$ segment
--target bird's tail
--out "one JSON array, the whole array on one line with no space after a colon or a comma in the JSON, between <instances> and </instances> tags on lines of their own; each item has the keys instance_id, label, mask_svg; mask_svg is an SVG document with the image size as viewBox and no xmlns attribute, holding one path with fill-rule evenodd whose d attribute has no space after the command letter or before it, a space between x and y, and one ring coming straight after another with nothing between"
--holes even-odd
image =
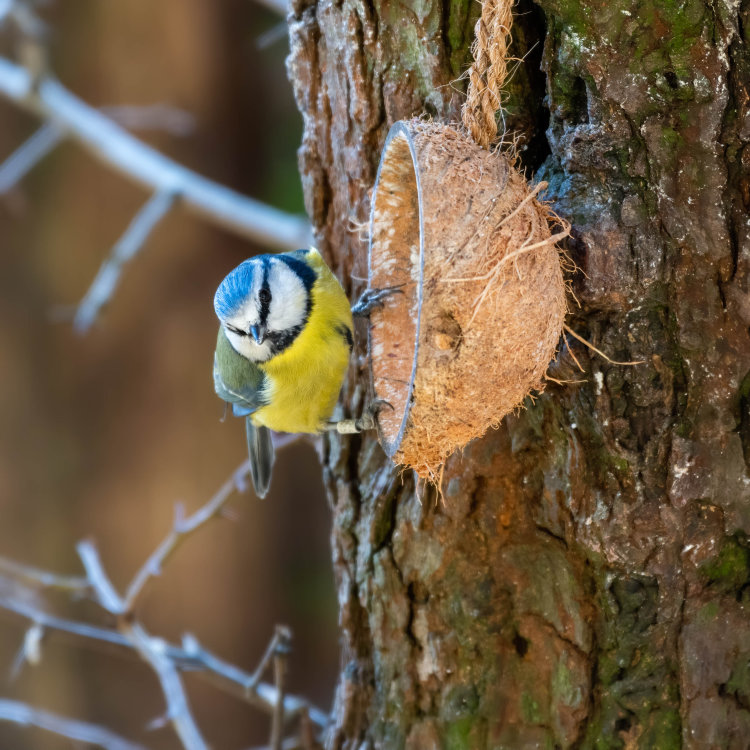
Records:
<instances>
[{"instance_id":1,"label":"bird's tail","mask_svg":"<svg viewBox=\"0 0 750 750\"><path fill-rule=\"evenodd\" d=\"M264 498L269 488L274 460L274 449L270 430L264 426L256 426L248 416L246 422L246 432L252 479L256 495L260 498Z\"/></svg>"}]
</instances>

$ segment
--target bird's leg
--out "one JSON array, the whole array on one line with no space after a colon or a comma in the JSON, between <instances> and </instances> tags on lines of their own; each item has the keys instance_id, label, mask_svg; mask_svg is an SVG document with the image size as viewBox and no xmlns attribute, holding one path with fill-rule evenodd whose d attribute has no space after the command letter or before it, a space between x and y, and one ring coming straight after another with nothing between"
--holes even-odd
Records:
<instances>
[{"instance_id":1,"label":"bird's leg","mask_svg":"<svg viewBox=\"0 0 750 750\"><path fill-rule=\"evenodd\" d=\"M380 399L375 399L366 406L360 418L354 419L346 419L333 422L328 422L325 426L325 431L335 431L341 434L357 434L369 430L375 429L375 418L379 411L386 405L393 410L393 406L387 401Z\"/></svg>"},{"instance_id":2,"label":"bird's leg","mask_svg":"<svg viewBox=\"0 0 750 750\"><path fill-rule=\"evenodd\" d=\"M351 308L352 315L359 317L367 317L373 309L383 307L385 299L392 294L403 293L403 288L404 284L377 289L369 289L362 293L359 299Z\"/></svg>"}]
</instances>

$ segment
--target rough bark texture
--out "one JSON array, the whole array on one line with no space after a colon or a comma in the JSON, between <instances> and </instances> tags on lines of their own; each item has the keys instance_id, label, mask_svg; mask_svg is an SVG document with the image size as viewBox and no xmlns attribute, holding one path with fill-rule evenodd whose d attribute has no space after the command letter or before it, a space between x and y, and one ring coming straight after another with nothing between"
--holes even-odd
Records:
<instances>
[{"instance_id":1,"label":"rough bark texture","mask_svg":"<svg viewBox=\"0 0 750 750\"><path fill-rule=\"evenodd\" d=\"M333 512L332 545L341 612L343 660L328 748L747 748L750 735L750 258L750 149L748 0L612 0L541 0L539 7L521 3L515 25L516 55L540 42L513 79L510 125L527 136L526 165L549 183L555 208L575 226L570 250L582 271L572 279L578 301L569 324L616 359L646 359L639 367L615 367L575 346L587 369L584 383L550 388L528 408L448 462L444 503L389 465L372 436L334 439L327 445L325 465ZM365 219L383 137L394 120L423 112L456 120L477 4L466 0L338 0L294 0L290 16L292 44L289 70L305 126L300 162L308 208L323 250L343 279L366 275L366 244L355 229ZM362 344L343 396L347 409L361 409L367 383ZM573 376L568 355L561 355L556 371Z\"/></svg>"}]
</instances>

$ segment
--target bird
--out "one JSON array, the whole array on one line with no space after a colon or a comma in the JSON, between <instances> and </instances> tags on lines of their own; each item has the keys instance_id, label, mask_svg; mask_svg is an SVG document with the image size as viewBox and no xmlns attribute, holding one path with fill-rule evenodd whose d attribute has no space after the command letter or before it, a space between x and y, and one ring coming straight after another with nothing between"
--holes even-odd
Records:
<instances>
[{"instance_id":1,"label":"bird","mask_svg":"<svg viewBox=\"0 0 750 750\"><path fill-rule=\"evenodd\" d=\"M288 252L254 256L233 269L219 285L214 297L214 310L220 322L213 366L214 389L217 395L231 406L234 416L245 418L251 478L257 495L263 498L269 489L274 459L271 431L316 434L333 429L344 434L374 428L374 417L382 403L372 402L360 419L331 421L353 347L353 315L366 315L396 289L368 290L352 309L340 283L315 247Z\"/></svg>"}]
</instances>

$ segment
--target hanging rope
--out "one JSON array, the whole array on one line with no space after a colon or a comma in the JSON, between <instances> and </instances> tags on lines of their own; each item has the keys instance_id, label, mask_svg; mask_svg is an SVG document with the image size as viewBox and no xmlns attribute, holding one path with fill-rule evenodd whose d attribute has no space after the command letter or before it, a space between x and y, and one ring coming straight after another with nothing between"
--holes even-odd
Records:
<instances>
[{"instance_id":1,"label":"hanging rope","mask_svg":"<svg viewBox=\"0 0 750 750\"><path fill-rule=\"evenodd\" d=\"M507 73L507 52L510 41L510 31L512 24L512 0L485 0L480 17L475 26L475 40L472 46L474 61L469 72L469 84L466 101L462 110L462 118L464 126L476 143L488 150L497 137L496 113L502 106L501 94Z\"/></svg>"}]
</instances>

